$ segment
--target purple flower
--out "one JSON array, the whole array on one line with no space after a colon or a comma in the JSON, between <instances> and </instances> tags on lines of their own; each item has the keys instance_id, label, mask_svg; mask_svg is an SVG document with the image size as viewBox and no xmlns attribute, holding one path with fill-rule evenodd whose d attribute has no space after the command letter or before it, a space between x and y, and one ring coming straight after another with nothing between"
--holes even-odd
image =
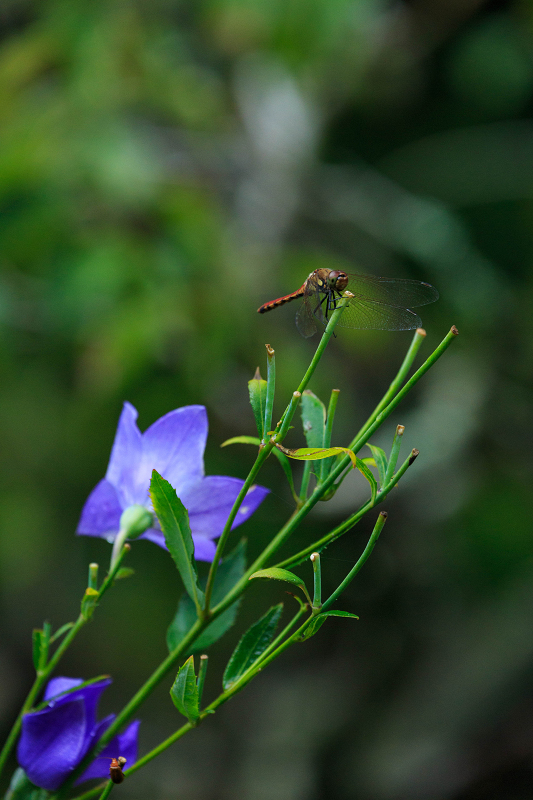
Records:
<instances>
[{"instance_id":1,"label":"purple flower","mask_svg":"<svg viewBox=\"0 0 533 800\"><path fill-rule=\"evenodd\" d=\"M197 560L212 561L216 551L214 540L221 534L233 504L244 482L240 479L222 476L205 476L203 459L208 429L207 415L204 407L198 405L186 406L170 412L158 420L141 435L136 423L137 410L126 401L120 418L105 478L97 484L85 504L77 530L78 534L102 537L112 542L119 531L121 514L128 506L139 505L153 511L148 492L152 470L156 469L174 488L188 511ZM254 484L249 490L232 526L235 527L248 519L268 493L268 489ZM139 538L146 538L165 548L163 532L156 526L147 529Z\"/></svg>"},{"instance_id":2,"label":"purple flower","mask_svg":"<svg viewBox=\"0 0 533 800\"><path fill-rule=\"evenodd\" d=\"M50 791L55 791L60 787L114 720L115 715L111 715L100 721L96 722L96 710L100 696L106 687L111 683L111 679L101 680L73 691L78 686L83 683L82 679L59 677L48 682L44 697L48 704L41 710L24 714L22 721L22 732L17 751L19 763L34 784ZM109 778L110 759L120 756L127 758L127 766L131 766L137 758L137 738L140 721L133 721L124 732L113 739L83 773L76 783L80 783L90 778Z\"/></svg>"}]
</instances>

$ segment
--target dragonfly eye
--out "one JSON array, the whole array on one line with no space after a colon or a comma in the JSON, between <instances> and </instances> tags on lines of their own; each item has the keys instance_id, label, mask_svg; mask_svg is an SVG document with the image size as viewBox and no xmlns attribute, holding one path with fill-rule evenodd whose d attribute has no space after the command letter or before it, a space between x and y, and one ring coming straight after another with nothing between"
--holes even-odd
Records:
<instances>
[{"instance_id":1,"label":"dragonfly eye","mask_svg":"<svg viewBox=\"0 0 533 800\"><path fill-rule=\"evenodd\" d=\"M348 282L348 276L345 272L337 270L331 270L328 277L328 283L330 287L338 291L343 291L346 289Z\"/></svg>"}]
</instances>

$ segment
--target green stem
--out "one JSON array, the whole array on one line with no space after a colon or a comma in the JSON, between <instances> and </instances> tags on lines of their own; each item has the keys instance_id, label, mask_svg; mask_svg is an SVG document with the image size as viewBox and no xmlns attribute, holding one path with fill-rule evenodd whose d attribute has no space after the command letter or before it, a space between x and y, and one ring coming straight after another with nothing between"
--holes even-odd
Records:
<instances>
[{"instance_id":1,"label":"green stem","mask_svg":"<svg viewBox=\"0 0 533 800\"><path fill-rule=\"evenodd\" d=\"M380 413L389 403L400 387L413 363L420 347L425 338L426 332L420 328L415 331L411 344L398 372L390 385L388 390L358 433L355 438L358 439L374 421Z\"/></svg>"},{"instance_id":2,"label":"green stem","mask_svg":"<svg viewBox=\"0 0 533 800\"><path fill-rule=\"evenodd\" d=\"M331 316L317 349L314 355L310 365L298 387L298 391L302 394L308 384L333 333L342 313L347 306L352 296L343 296L338 306ZM350 293L345 293L345 295L350 295Z\"/></svg>"},{"instance_id":3,"label":"green stem","mask_svg":"<svg viewBox=\"0 0 533 800\"><path fill-rule=\"evenodd\" d=\"M115 565L120 557L121 552L123 547L125 543L129 532L127 529L121 528L115 538L113 545L110 563L110 572L114 569Z\"/></svg>"},{"instance_id":4,"label":"green stem","mask_svg":"<svg viewBox=\"0 0 533 800\"><path fill-rule=\"evenodd\" d=\"M244 499L254 480L274 446L274 441L269 441L259 450L258 454L249 474L244 483L234 503L222 533L218 541L215 555L210 568L206 585L205 595L204 618L209 620L210 614L210 604L215 580L219 564L236 515Z\"/></svg>"},{"instance_id":5,"label":"green stem","mask_svg":"<svg viewBox=\"0 0 533 800\"><path fill-rule=\"evenodd\" d=\"M273 438L276 443L281 443L285 437L290 427L293 418L301 399L301 394L299 391L295 391L292 396L289 405L284 414L279 429Z\"/></svg>"},{"instance_id":6,"label":"green stem","mask_svg":"<svg viewBox=\"0 0 533 800\"><path fill-rule=\"evenodd\" d=\"M402 425L398 425L396 429L387 466L384 483L387 483L392 477L394 473L399 455L403 435L406 428Z\"/></svg>"},{"instance_id":7,"label":"green stem","mask_svg":"<svg viewBox=\"0 0 533 800\"><path fill-rule=\"evenodd\" d=\"M316 487L313 493L297 511L293 513L288 521L267 546L263 552L249 568L220 604L214 608L213 612L220 613L232 604L243 591L251 574L262 568L272 556L284 543L298 526L303 519L341 475L351 463L350 457L345 456L322 483ZM361 438L353 441L350 446L354 453L358 452L374 432L378 428L410 390L444 353L458 333L454 325L450 331L431 355L417 371L398 394L378 416L374 422L364 433ZM358 512L358 520L371 506L370 502ZM306 556L319 547L315 544L311 549L305 549ZM381 492L377 495L383 499L385 493ZM283 563L294 562L294 557ZM399 478L400 471L395 478Z\"/></svg>"},{"instance_id":8,"label":"green stem","mask_svg":"<svg viewBox=\"0 0 533 800\"><path fill-rule=\"evenodd\" d=\"M387 484L377 493L375 501L369 500L356 512L329 533L323 537L296 554L274 565L276 568L287 568L301 563L307 559L312 552L322 550L338 538L355 526L364 515L370 510L384 500L393 487L397 484L408 468L412 465L418 454L418 450L413 450L409 456L388 484Z\"/></svg>"},{"instance_id":9,"label":"green stem","mask_svg":"<svg viewBox=\"0 0 533 800\"><path fill-rule=\"evenodd\" d=\"M101 795L100 796L99 800L106 800L106 799L110 794L115 785L112 780L109 780L106 785Z\"/></svg>"},{"instance_id":10,"label":"green stem","mask_svg":"<svg viewBox=\"0 0 533 800\"><path fill-rule=\"evenodd\" d=\"M329 448L331 444L332 431L335 413L340 390L334 388L331 393L330 399L327 412L326 423L324 434L323 448ZM320 480L323 480L327 475L331 461L328 459L322 459L320 466Z\"/></svg>"},{"instance_id":11,"label":"green stem","mask_svg":"<svg viewBox=\"0 0 533 800\"><path fill-rule=\"evenodd\" d=\"M200 656L199 670L197 682L198 696L198 702L201 706L203 691L208 664L208 655L204 654Z\"/></svg>"},{"instance_id":12,"label":"green stem","mask_svg":"<svg viewBox=\"0 0 533 800\"><path fill-rule=\"evenodd\" d=\"M379 515L369 540L362 554L352 569L339 586L323 604L321 611L325 611L336 601L339 596L347 587L351 582L355 576L360 570L369 557L379 537L387 518L387 513L382 510Z\"/></svg>"},{"instance_id":13,"label":"green stem","mask_svg":"<svg viewBox=\"0 0 533 800\"><path fill-rule=\"evenodd\" d=\"M66 651L80 630L90 619L81 613L78 618L59 645L45 667L37 672L36 678L26 698L4 745L0 754L0 774L4 767L22 727L22 718L25 713L29 712L42 688ZM122 553L114 569L106 578L98 595L98 602L112 583L122 559L130 547L126 547Z\"/></svg>"},{"instance_id":14,"label":"green stem","mask_svg":"<svg viewBox=\"0 0 533 800\"><path fill-rule=\"evenodd\" d=\"M266 443L267 435L271 430L274 398L275 392L275 350L268 344L266 344L267 356L267 382L265 406L265 412L263 428L264 436L263 443Z\"/></svg>"},{"instance_id":15,"label":"green stem","mask_svg":"<svg viewBox=\"0 0 533 800\"><path fill-rule=\"evenodd\" d=\"M299 497L300 505L302 505L306 502L308 490L312 468L312 462L307 460L304 464L304 470L303 468L302 478Z\"/></svg>"},{"instance_id":16,"label":"green stem","mask_svg":"<svg viewBox=\"0 0 533 800\"><path fill-rule=\"evenodd\" d=\"M321 610L321 571L320 554L317 552L313 552L310 557L313 566L314 588L313 602L312 605L313 610Z\"/></svg>"}]
</instances>

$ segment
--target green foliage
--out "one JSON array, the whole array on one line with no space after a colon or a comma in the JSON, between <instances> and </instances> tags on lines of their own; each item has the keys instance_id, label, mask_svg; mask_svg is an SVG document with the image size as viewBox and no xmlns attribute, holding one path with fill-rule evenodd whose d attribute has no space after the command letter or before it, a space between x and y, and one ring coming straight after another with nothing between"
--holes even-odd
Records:
<instances>
[{"instance_id":1,"label":"green foliage","mask_svg":"<svg viewBox=\"0 0 533 800\"><path fill-rule=\"evenodd\" d=\"M222 684L225 691L231 688L258 660L272 641L283 609L284 604L280 603L267 611L257 622L253 624L243 636L232 654L224 672Z\"/></svg>"},{"instance_id":2,"label":"green foliage","mask_svg":"<svg viewBox=\"0 0 533 800\"><path fill-rule=\"evenodd\" d=\"M337 617L344 617L356 619L360 618L356 615L348 612L340 611L330 611L328 612L320 613L312 617L307 626L299 637L299 641L304 641L316 634L327 618L332 616Z\"/></svg>"},{"instance_id":3,"label":"green foliage","mask_svg":"<svg viewBox=\"0 0 533 800\"><path fill-rule=\"evenodd\" d=\"M50 795L46 790L36 787L29 779L23 769L19 767L15 771L13 775L7 792L5 796L5 800L45 800Z\"/></svg>"},{"instance_id":4,"label":"green foliage","mask_svg":"<svg viewBox=\"0 0 533 800\"><path fill-rule=\"evenodd\" d=\"M196 677L194 669L194 658L192 654L180 668L174 683L170 691L171 697L178 711L186 717L191 724L195 724L199 718L199 697Z\"/></svg>"},{"instance_id":5,"label":"green foliage","mask_svg":"<svg viewBox=\"0 0 533 800\"><path fill-rule=\"evenodd\" d=\"M252 408L259 436L262 438L266 433L264 429L265 421L265 414L267 391L267 381L262 379L258 368L254 377L248 383L250 403Z\"/></svg>"},{"instance_id":6,"label":"green foliage","mask_svg":"<svg viewBox=\"0 0 533 800\"><path fill-rule=\"evenodd\" d=\"M246 549L246 540L241 540L237 547L222 560L217 572L212 598L212 605L215 605L223 599L244 574L246 563L245 553ZM228 608L203 631L190 649L191 653L202 652L206 650L226 633L231 628L235 621L240 603L240 598ZM194 604L188 596L184 595L180 600L176 614L167 631L167 645L170 653L176 648L195 622L197 618ZM205 588L205 579L201 585Z\"/></svg>"},{"instance_id":7,"label":"green foliage","mask_svg":"<svg viewBox=\"0 0 533 800\"><path fill-rule=\"evenodd\" d=\"M197 570L194 555L194 546L190 529L187 511L179 499L173 487L153 469L150 487L150 494L154 509L165 537L165 542L181 577L185 588L198 610L202 607L205 599L203 591L199 588Z\"/></svg>"},{"instance_id":8,"label":"green foliage","mask_svg":"<svg viewBox=\"0 0 533 800\"><path fill-rule=\"evenodd\" d=\"M371 451L378 471L380 488L385 484L388 464L387 458L385 452L380 448L374 445L367 443L367 445Z\"/></svg>"},{"instance_id":9,"label":"green foliage","mask_svg":"<svg viewBox=\"0 0 533 800\"><path fill-rule=\"evenodd\" d=\"M311 605L311 600L305 584L303 580L293 573L284 569L275 567L260 570L254 573L250 576L249 580L258 579L272 579L290 583L296 586L302 590L308 601Z\"/></svg>"}]
</instances>

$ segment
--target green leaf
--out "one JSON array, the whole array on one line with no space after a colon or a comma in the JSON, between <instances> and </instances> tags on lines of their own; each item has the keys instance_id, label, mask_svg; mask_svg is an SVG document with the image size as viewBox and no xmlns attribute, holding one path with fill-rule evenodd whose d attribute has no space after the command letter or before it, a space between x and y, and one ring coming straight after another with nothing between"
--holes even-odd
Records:
<instances>
[{"instance_id":1,"label":"green leaf","mask_svg":"<svg viewBox=\"0 0 533 800\"><path fill-rule=\"evenodd\" d=\"M356 457L353 452L348 448L339 447L319 448L309 448L287 449L277 443L276 448L289 457L293 459L315 461L339 455L343 453L347 454L350 458L354 467L356 467Z\"/></svg>"},{"instance_id":2,"label":"green leaf","mask_svg":"<svg viewBox=\"0 0 533 800\"><path fill-rule=\"evenodd\" d=\"M264 435L264 424L267 388L267 381L262 379L258 367L257 369L254 378L248 381L249 395L250 400L258 432L261 439Z\"/></svg>"},{"instance_id":3,"label":"green leaf","mask_svg":"<svg viewBox=\"0 0 533 800\"><path fill-rule=\"evenodd\" d=\"M311 618L308 625L297 639L300 641L304 641L308 639L316 633L328 617L332 616L339 617L345 617L359 619L358 616L349 612L333 610L333 611L323 612Z\"/></svg>"},{"instance_id":4,"label":"green leaf","mask_svg":"<svg viewBox=\"0 0 533 800\"><path fill-rule=\"evenodd\" d=\"M38 671L46 664L47 647L45 643L44 632L40 629L34 629L32 633L32 657L35 670ZM43 664L43 652L44 654L44 663Z\"/></svg>"},{"instance_id":5,"label":"green leaf","mask_svg":"<svg viewBox=\"0 0 533 800\"><path fill-rule=\"evenodd\" d=\"M265 615L252 625L239 642L232 655L224 672L222 684L225 691L232 687L243 675L246 671L256 663L273 639L284 605L280 603L267 611Z\"/></svg>"},{"instance_id":6,"label":"green leaf","mask_svg":"<svg viewBox=\"0 0 533 800\"><path fill-rule=\"evenodd\" d=\"M372 502L375 502L378 488L376 479L368 467L361 459L357 458L356 461L356 468L362 473L369 483L371 488L371 496Z\"/></svg>"},{"instance_id":7,"label":"green leaf","mask_svg":"<svg viewBox=\"0 0 533 800\"><path fill-rule=\"evenodd\" d=\"M387 457L385 453L382 449L378 447L367 443L367 445L370 449L374 458L378 471L380 486L381 488L385 483L385 478L388 464Z\"/></svg>"},{"instance_id":8,"label":"green leaf","mask_svg":"<svg viewBox=\"0 0 533 800\"><path fill-rule=\"evenodd\" d=\"M175 681L170 691L171 697L178 711L186 717L191 724L195 724L199 718L199 700L196 676L194 670L194 660L192 654L180 668Z\"/></svg>"},{"instance_id":9,"label":"green leaf","mask_svg":"<svg viewBox=\"0 0 533 800\"><path fill-rule=\"evenodd\" d=\"M4 797L4 800L45 800L50 796L48 791L40 788L36 786L31 782L23 769L20 767L15 770L11 779L9 787Z\"/></svg>"},{"instance_id":10,"label":"green leaf","mask_svg":"<svg viewBox=\"0 0 533 800\"><path fill-rule=\"evenodd\" d=\"M198 610L202 609L205 599L204 594L198 585L198 577L194 555L194 546L189 524L188 513L171 485L154 469L150 485L150 494L155 511L165 536L165 542L181 576L185 588Z\"/></svg>"},{"instance_id":11,"label":"green leaf","mask_svg":"<svg viewBox=\"0 0 533 800\"><path fill-rule=\"evenodd\" d=\"M97 590L88 587L85 592L84 596L81 603L81 613L83 617L87 620L91 618L97 605L99 594Z\"/></svg>"},{"instance_id":12,"label":"green leaf","mask_svg":"<svg viewBox=\"0 0 533 800\"><path fill-rule=\"evenodd\" d=\"M300 407L304 432L308 446L311 448L323 448L324 440L326 421L326 408L320 399L309 390L305 390L302 395L300 403Z\"/></svg>"},{"instance_id":13,"label":"green leaf","mask_svg":"<svg viewBox=\"0 0 533 800\"><path fill-rule=\"evenodd\" d=\"M218 568L212 595L212 602L214 606L220 602L243 576L246 566L246 541L243 539L232 552L224 558ZM239 598L207 627L190 647L187 654L204 651L224 635L234 624L240 602ZM170 653L178 646L197 619L195 608L193 603L187 595L183 595L179 602L176 614L167 631L167 645Z\"/></svg>"},{"instance_id":14,"label":"green leaf","mask_svg":"<svg viewBox=\"0 0 533 800\"><path fill-rule=\"evenodd\" d=\"M255 572L250 576L249 580L260 578L271 579L288 582L299 587L304 593L309 603L312 603L305 584L303 580L293 573L284 569L276 567L272 567Z\"/></svg>"},{"instance_id":15,"label":"green leaf","mask_svg":"<svg viewBox=\"0 0 533 800\"><path fill-rule=\"evenodd\" d=\"M50 644L57 640L62 636L75 625L73 622L69 622L60 627L53 635L50 639Z\"/></svg>"},{"instance_id":16,"label":"green leaf","mask_svg":"<svg viewBox=\"0 0 533 800\"><path fill-rule=\"evenodd\" d=\"M220 446L223 447L227 446L227 445L240 443L245 444L252 444L258 446L261 444L261 440L257 437L243 435L239 436L233 437L223 442Z\"/></svg>"},{"instance_id":17,"label":"green leaf","mask_svg":"<svg viewBox=\"0 0 533 800\"><path fill-rule=\"evenodd\" d=\"M128 578L135 574L135 569L127 567L123 567L118 570L115 576L115 580L119 580Z\"/></svg>"}]
</instances>

